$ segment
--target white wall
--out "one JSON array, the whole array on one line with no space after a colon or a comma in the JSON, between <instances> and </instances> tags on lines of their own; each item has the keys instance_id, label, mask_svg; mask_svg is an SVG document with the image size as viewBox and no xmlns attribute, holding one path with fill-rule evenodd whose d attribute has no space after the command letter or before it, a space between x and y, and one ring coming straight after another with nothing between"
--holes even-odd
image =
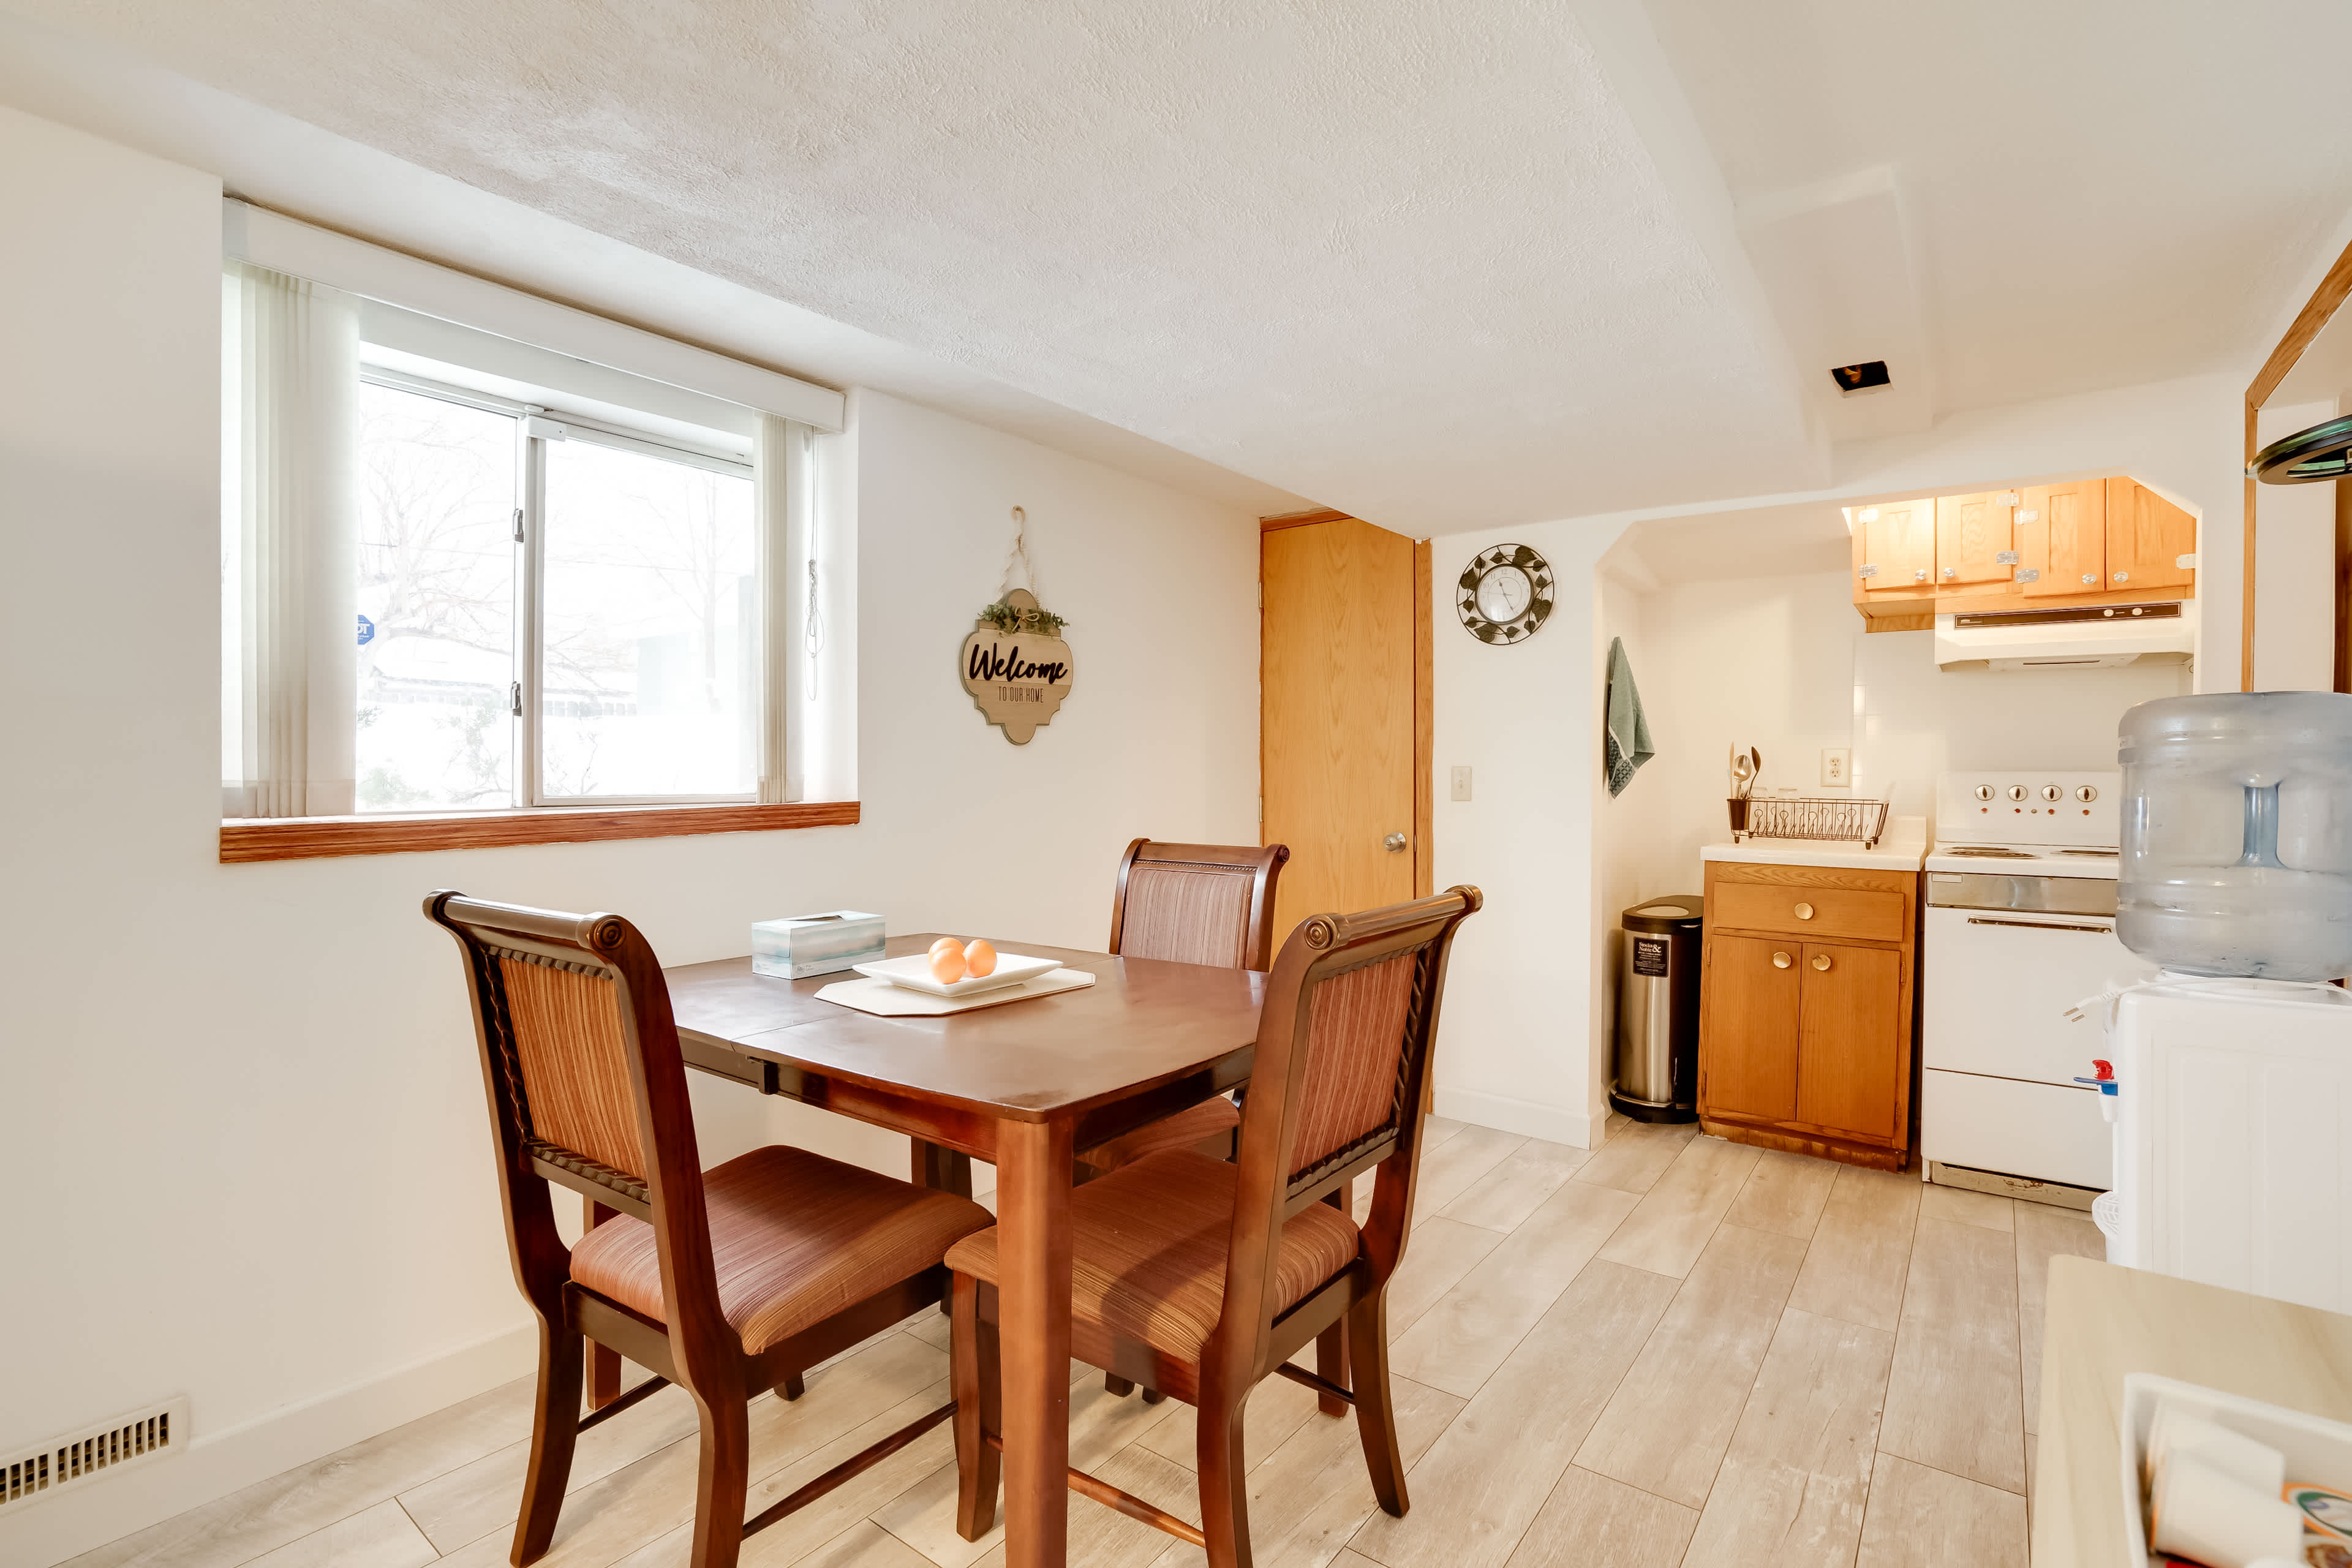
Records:
<instances>
[{"instance_id":1,"label":"white wall","mask_svg":"<svg viewBox=\"0 0 2352 1568\"><path fill-rule=\"evenodd\" d=\"M1724 836L1724 764L1735 741L1764 751L1768 782L1815 786L1822 746L1851 743L1865 778L1911 777L1923 794L1943 769L2003 764L2015 741L2058 766L2111 766L2114 717L2132 701L2181 689L2177 668L2076 677L1937 675L1919 634L1862 634L1842 572L1739 582L1692 582L1642 596L1601 582L1598 564L1636 523L1906 494L1944 493L2093 472L2127 471L2200 511L2204 653L2198 689L2237 689L2242 380L2214 375L1955 416L1930 432L1838 447L1831 489L1439 537L1433 541L1435 581L1444 585L1475 552L1508 538L1543 552L1559 574L1558 607L1543 631L1517 647L1490 648L1460 633L1447 593L1435 604L1435 881L1480 883L1490 901L1460 936L1447 999L1437 1101L1445 1113L1579 1144L1601 1135L1609 1051L1610 927L1617 910L1639 900L1699 887L1698 845ZM1625 630L1661 753L1613 803L1601 780L1599 696L1608 637ZM2017 680L2052 720L2040 736L2015 719L2007 683ZM1465 805L1446 799L1450 767L1476 767L1476 799ZM1626 841L1654 834L1654 854Z\"/></svg>"},{"instance_id":2,"label":"white wall","mask_svg":"<svg viewBox=\"0 0 2352 1568\"><path fill-rule=\"evenodd\" d=\"M2334 689L2336 483L2262 486L2256 501L2255 688L2261 689ZM2257 416L2258 447L2336 416L2339 404L2332 400L2261 409Z\"/></svg>"},{"instance_id":3,"label":"white wall","mask_svg":"<svg viewBox=\"0 0 2352 1568\"><path fill-rule=\"evenodd\" d=\"M0 1562L45 1563L520 1373L529 1349L499 1221L479 1072L451 944L417 912L429 889L630 915L674 963L741 953L752 919L842 904L882 910L899 931L937 927L1099 947L1116 855L1130 836L1255 841L1256 526L1252 516L880 395L857 396L839 490L855 489L862 561L831 637L857 658L856 768L866 822L851 828L232 866L218 865L218 181L4 109L0 113L0 329L11 374L0 381L0 653L9 763L0 773L7 892L0 917L0 1184L11 1194L0 1319L25 1328L0 1353L0 1453L175 1393L193 1397L194 1449L0 1521ZM1070 618L1076 689L1053 723L1018 749L982 721L958 682L953 659L978 608L994 597L1013 504L1026 507L1046 604ZM772 1136L814 1143L903 1171L904 1142L711 1081L697 1094L707 1161Z\"/></svg>"}]
</instances>

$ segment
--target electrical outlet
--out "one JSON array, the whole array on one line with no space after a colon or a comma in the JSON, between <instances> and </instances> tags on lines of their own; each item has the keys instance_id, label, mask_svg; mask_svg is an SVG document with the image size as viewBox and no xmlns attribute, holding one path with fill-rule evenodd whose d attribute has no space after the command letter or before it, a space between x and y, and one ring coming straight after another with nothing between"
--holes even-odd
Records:
<instances>
[{"instance_id":1,"label":"electrical outlet","mask_svg":"<svg viewBox=\"0 0 2352 1568\"><path fill-rule=\"evenodd\" d=\"M1451 800L1457 802L1466 802L1472 799L1472 768L1467 765L1455 765L1451 768Z\"/></svg>"},{"instance_id":2,"label":"electrical outlet","mask_svg":"<svg viewBox=\"0 0 2352 1568\"><path fill-rule=\"evenodd\" d=\"M1851 751L1847 748L1828 748L1822 751L1821 783L1825 787L1843 788L1851 786Z\"/></svg>"}]
</instances>

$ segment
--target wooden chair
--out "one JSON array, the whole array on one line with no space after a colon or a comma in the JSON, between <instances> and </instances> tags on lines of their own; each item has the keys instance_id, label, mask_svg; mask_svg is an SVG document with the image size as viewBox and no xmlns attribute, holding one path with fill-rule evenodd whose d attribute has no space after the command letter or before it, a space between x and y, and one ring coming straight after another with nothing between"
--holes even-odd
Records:
<instances>
[{"instance_id":1,"label":"wooden chair","mask_svg":"<svg viewBox=\"0 0 2352 1568\"><path fill-rule=\"evenodd\" d=\"M516 1280L541 1321L535 1428L511 1560L519 1568L545 1553L555 1530L577 1435L673 1382L687 1391L699 1411L702 1441L690 1563L697 1568L732 1568L745 1539L885 1458L954 1413L952 1403L931 1411L745 1522L749 1399L772 1387L796 1395L806 1370L946 1296L945 1248L992 1221L978 1205L790 1147L767 1146L704 1172L700 1166L680 1050L663 973L649 945L626 920L487 903L441 890L426 899L425 913L458 941L474 1010ZM609 1347L657 1374L582 1418L583 1336ZM567 1251L555 1231L548 1184L551 1181L618 1212Z\"/></svg>"},{"instance_id":2,"label":"wooden chair","mask_svg":"<svg viewBox=\"0 0 2352 1568\"><path fill-rule=\"evenodd\" d=\"M1226 1163L1184 1149L1153 1152L1073 1193L1073 1355L1195 1405L1202 1528L1075 1469L1070 1488L1204 1549L1213 1568L1245 1568L1250 1561L1242 1415L1254 1385L1277 1372L1317 1390L1331 1414L1352 1404L1375 1494L1385 1511L1402 1516L1408 1505L1386 1366L1385 1295L1410 1232L1426 1076L1451 943L1460 922L1482 905L1478 890L1460 886L1439 896L1349 916L1317 915L1286 940L1267 983L1236 1163ZM966 1540L976 1539L993 1522L1002 1452L994 1394L997 1233L990 1228L950 1247L959 1450L979 1459L962 1470L958 1524ZM1286 1363L1289 1355L1345 1322L1350 1386ZM1364 1171L1377 1173L1371 1207L1361 1231L1335 1199Z\"/></svg>"},{"instance_id":3,"label":"wooden chair","mask_svg":"<svg viewBox=\"0 0 2352 1568\"><path fill-rule=\"evenodd\" d=\"M1286 846L1232 847L1169 844L1138 838L1130 843L1120 861L1115 889L1108 950L1120 956L1264 970L1271 961L1276 885L1290 853ZM1111 1170L1161 1150L1189 1148L1230 1136L1240 1125L1240 1114L1231 1100L1222 1096L1077 1153L1086 1173Z\"/></svg>"}]
</instances>

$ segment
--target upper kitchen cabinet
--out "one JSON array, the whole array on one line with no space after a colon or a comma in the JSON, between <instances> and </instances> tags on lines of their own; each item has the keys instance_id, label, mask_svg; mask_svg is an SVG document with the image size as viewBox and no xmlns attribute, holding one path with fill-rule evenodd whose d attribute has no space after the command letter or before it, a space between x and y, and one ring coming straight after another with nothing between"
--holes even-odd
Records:
<instances>
[{"instance_id":1,"label":"upper kitchen cabinet","mask_svg":"<svg viewBox=\"0 0 2352 1568\"><path fill-rule=\"evenodd\" d=\"M2021 612L2195 597L2196 518L2129 477L2116 477L1847 508L1853 562L1853 601L1871 630L1928 629L1938 614Z\"/></svg>"},{"instance_id":2,"label":"upper kitchen cabinet","mask_svg":"<svg viewBox=\"0 0 2352 1568\"><path fill-rule=\"evenodd\" d=\"M2107 553L2107 493L2112 485L2132 486L2132 481L2095 479L2063 485L2029 487L2021 491L2016 523L2021 569L2018 574L2021 595L2028 599L2099 592L2105 577Z\"/></svg>"},{"instance_id":3,"label":"upper kitchen cabinet","mask_svg":"<svg viewBox=\"0 0 2352 1568\"><path fill-rule=\"evenodd\" d=\"M1859 510L1854 525L1855 547L1861 557L1857 566L1857 598L1879 598L1895 595L1915 596L1930 592L1937 562L1936 502L1931 497L1911 500L1888 502Z\"/></svg>"},{"instance_id":4,"label":"upper kitchen cabinet","mask_svg":"<svg viewBox=\"0 0 2352 1568\"><path fill-rule=\"evenodd\" d=\"M2196 519L2128 477L2105 479L2106 529L2105 587L2110 593L2136 596L2183 588L2194 583L2195 568L2179 563L2196 551Z\"/></svg>"},{"instance_id":5,"label":"upper kitchen cabinet","mask_svg":"<svg viewBox=\"0 0 2352 1568\"><path fill-rule=\"evenodd\" d=\"M1936 499L1936 584L1941 590L1986 590L1986 584L2008 584L2012 581L2019 560L2015 539L2014 516L2018 502L2018 492L2006 490Z\"/></svg>"}]
</instances>

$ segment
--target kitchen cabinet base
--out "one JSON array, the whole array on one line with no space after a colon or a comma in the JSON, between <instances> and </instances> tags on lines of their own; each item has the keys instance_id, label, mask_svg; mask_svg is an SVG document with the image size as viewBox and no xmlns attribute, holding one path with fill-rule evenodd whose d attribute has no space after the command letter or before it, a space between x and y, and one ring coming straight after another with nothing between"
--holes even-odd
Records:
<instances>
[{"instance_id":1,"label":"kitchen cabinet base","mask_svg":"<svg viewBox=\"0 0 2352 1568\"><path fill-rule=\"evenodd\" d=\"M1733 1142L1827 1159L1864 1167L1898 1173L1909 1167L1910 1151L1720 1121L1702 1113L1699 1121L1703 1132Z\"/></svg>"}]
</instances>

